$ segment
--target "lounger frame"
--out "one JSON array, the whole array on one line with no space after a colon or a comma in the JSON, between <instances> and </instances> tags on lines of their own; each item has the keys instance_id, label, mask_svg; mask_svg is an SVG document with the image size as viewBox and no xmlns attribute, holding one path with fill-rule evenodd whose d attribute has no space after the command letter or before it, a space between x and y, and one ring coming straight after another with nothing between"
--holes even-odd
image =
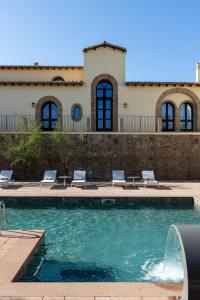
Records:
<instances>
[{"instance_id":1,"label":"lounger frame","mask_svg":"<svg viewBox=\"0 0 200 300\"><path fill-rule=\"evenodd\" d=\"M112 187L114 187L114 185L126 186L127 189L127 181L125 179L124 170L113 170L112 173Z\"/></svg>"},{"instance_id":2,"label":"lounger frame","mask_svg":"<svg viewBox=\"0 0 200 300\"><path fill-rule=\"evenodd\" d=\"M50 185L52 188L56 182L57 170L45 170L43 180L40 181L40 189L44 183L44 185ZM48 178L52 178L53 179L48 179Z\"/></svg>"},{"instance_id":3,"label":"lounger frame","mask_svg":"<svg viewBox=\"0 0 200 300\"><path fill-rule=\"evenodd\" d=\"M74 170L73 179L71 182L71 187L76 186L84 186L82 187L86 188L86 171L84 170Z\"/></svg>"},{"instance_id":4,"label":"lounger frame","mask_svg":"<svg viewBox=\"0 0 200 300\"><path fill-rule=\"evenodd\" d=\"M157 186L155 187L159 188L159 183L155 178L154 171L152 170L143 170L142 173L142 179L145 189L148 186Z\"/></svg>"},{"instance_id":5,"label":"lounger frame","mask_svg":"<svg viewBox=\"0 0 200 300\"><path fill-rule=\"evenodd\" d=\"M7 188L12 179L13 174L13 170L1 170L0 175L0 187L2 187ZM3 179L4 178L6 179Z\"/></svg>"}]
</instances>

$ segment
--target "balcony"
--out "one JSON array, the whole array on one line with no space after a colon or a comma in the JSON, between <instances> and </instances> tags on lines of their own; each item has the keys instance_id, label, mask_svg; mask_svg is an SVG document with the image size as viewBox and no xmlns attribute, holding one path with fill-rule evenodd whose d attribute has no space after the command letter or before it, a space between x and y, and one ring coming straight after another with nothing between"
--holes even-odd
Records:
<instances>
[{"instance_id":1,"label":"balcony","mask_svg":"<svg viewBox=\"0 0 200 300\"><path fill-rule=\"evenodd\" d=\"M162 132L162 119L154 116L144 116L122 115L118 115L118 132L124 132L147 133ZM24 132L22 131L31 132L33 128L40 124L43 125L41 121L41 116L33 115L0 115L0 132ZM69 115L64 115L57 120L59 121L52 121L52 127L56 127L56 124L60 123L62 130L66 130L72 133L81 132L96 132L95 127L96 129L96 120L89 115L85 115L79 120L75 120ZM183 124L180 122L180 118L176 118L174 123L175 131L181 131L181 128L177 130L177 124L181 123L180 128ZM192 131L191 129L186 131ZM48 128L45 130L48 131Z\"/></svg>"}]
</instances>

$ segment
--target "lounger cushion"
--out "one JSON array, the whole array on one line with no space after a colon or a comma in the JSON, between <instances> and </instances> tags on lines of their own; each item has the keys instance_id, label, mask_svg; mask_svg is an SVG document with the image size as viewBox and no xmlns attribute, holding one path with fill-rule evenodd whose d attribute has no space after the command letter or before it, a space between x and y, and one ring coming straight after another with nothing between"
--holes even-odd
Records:
<instances>
[{"instance_id":1,"label":"lounger cushion","mask_svg":"<svg viewBox=\"0 0 200 300\"><path fill-rule=\"evenodd\" d=\"M73 179L71 183L71 185L76 184L86 184L86 171L82 170L75 170L74 172Z\"/></svg>"},{"instance_id":2,"label":"lounger cushion","mask_svg":"<svg viewBox=\"0 0 200 300\"><path fill-rule=\"evenodd\" d=\"M124 176L124 171L122 170L113 170L112 173L112 178L113 180L122 181L120 180L125 181Z\"/></svg>"},{"instance_id":3,"label":"lounger cushion","mask_svg":"<svg viewBox=\"0 0 200 300\"><path fill-rule=\"evenodd\" d=\"M13 172L13 170L1 170L0 175L0 180L9 181L11 180Z\"/></svg>"},{"instance_id":4,"label":"lounger cushion","mask_svg":"<svg viewBox=\"0 0 200 300\"><path fill-rule=\"evenodd\" d=\"M113 185L114 184L117 183L121 184L122 183L126 184L126 181L124 180L112 180Z\"/></svg>"},{"instance_id":5,"label":"lounger cushion","mask_svg":"<svg viewBox=\"0 0 200 300\"><path fill-rule=\"evenodd\" d=\"M82 180L85 181L86 177L86 171L82 170L75 170L74 172L73 181L78 181Z\"/></svg>"},{"instance_id":6,"label":"lounger cushion","mask_svg":"<svg viewBox=\"0 0 200 300\"><path fill-rule=\"evenodd\" d=\"M52 183L56 181L57 170L45 170L44 175L43 181L42 179L40 182L41 183Z\"/></svg>"},{"instance_id":7,"label":"lounger cushion","mask_svg":"<svg viewBox=\"0 0 200 300\"><path fill-rule=\"evenodd\" d=\"M54 183L56 181L54 180L44 180L40 181L40 183Z\"/></svg>"},{"instance_id":8,"label":"lounger cushion","mask_svg":"<svg viewBox=\"0 0 200 300\"><path fill-rule=\"evenodd\" d=\"M145 179L144 184L157 184L158 186L159 182L155 180L146 180Z\"/></svg>"},{"instance_id":9,"label":"lounger cushion","mask_svg":"<svg viewBox=\"0 0 200 300\"><path fill-rule=\"evenodd\" d=\"M0 181L6 181L7 180L8 181L10 179L0 174Z\"/></svg>"},{"instance_id":10,"label":"lounger cushion","mask_svg":"<svg viewBox=\"0 0 200 300\"><path fill-rule=\"evenodd\" d=\"M82 180L84 179L80 176L78 176L74 175L74 180Z\"/></svg>"},{"instance_id":11,"label":"lounger cushion","mask_svg":"<svg viewBox=\"0 0 200 300\"><path fill-rule=\"evenodd\" d=\"M113 175L113 180L124 180L124 177L116 175Z\"/></svg>"},{"instance_id":12,"label":"lounger cushion","mask_svg":"<svg viewBox=\"0 0 200 300\"><path fill-rule=\"evenodd\" d=\"M142 173L142 179L145 181L150 181L148 180L152 181L155 181L155 177L154 172L153 170L143 170Z\"/></svg>"},{"instance_id":13,"label":"lounger cushion","mask_svg":"<svg viewBox=\"0 0 200 300\"><path fill-rule=\"evenodd\" d=\"M79 180L72 180L72 183L84 183L86 181L82 179Z\"/></svg>"}]
</instances>

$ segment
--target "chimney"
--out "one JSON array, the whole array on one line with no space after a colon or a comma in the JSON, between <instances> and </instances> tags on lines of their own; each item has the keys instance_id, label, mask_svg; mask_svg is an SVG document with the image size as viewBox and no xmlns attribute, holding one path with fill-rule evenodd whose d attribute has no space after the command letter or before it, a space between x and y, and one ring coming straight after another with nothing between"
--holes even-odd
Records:
<instances>
[{"instance_id":1,"label":"chimney","mask_svg":"<svg viewBox=\"0 0 200 300\"><path fill-rule=\"evenodd\" d=\"M196 63L196 82L200 82L200 63Z\"/></svg>"}]
</instances>

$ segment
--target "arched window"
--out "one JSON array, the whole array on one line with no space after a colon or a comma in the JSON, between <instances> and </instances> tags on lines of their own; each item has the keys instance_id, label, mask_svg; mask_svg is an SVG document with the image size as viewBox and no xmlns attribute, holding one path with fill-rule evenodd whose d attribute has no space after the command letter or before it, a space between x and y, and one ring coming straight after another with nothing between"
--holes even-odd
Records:
<instances>
[{"instance_id":1,"label":"arched window","mask_svg":"<svg viewBox=\"0 0 200 300\"><path fill-rule=\"evenodd\" d=\"M82 117L82 108L80 104L75 104L72 106L71 113L72 119L75 121L80 121Z\"/></svg>"},{"instance_id":2,"label":"arched window","mask_svg":"<svg viewBox=\"0 0 200 300\"><path fill-rule=\"evenodd\" d=\"M96 108L96 127L98 131L111 131L113 126L113 99L113 88L111 83L107 81L102 81L97 85L96 90L96 99L97 103Z\"/></svg>"},{"instance_id":3,"label":"arched window","mask_svg":"<svg viewBox=\"0 0 200 300\"><path fill-rule=\"evenodd\" d=\"M41 114L42 113L41 117L42 121L42 129L47 131L54 130L56 128L58 119L58 110L57 105L53 102L47 102L43 105Z\"/></svg>"},{"instance_id":4,"label":"arched window","mask_svg":"<svg viewBox=\"0 0 200 300\"><path fill-rule=\"evenodd\" d=\"M57 76L53 78L52 81L57 82L64 82L65 81L63 77L59 76Z\"/></svg>"},{"instance_id":5,"label":"arched window","mask_svg":"<svg viewBox=\"0 0 200 300\"><path fill-rule=\"evenodd\" d=\"M162 131L174 131L174 107L172 103L167 102L162 104Z\"/></svg>"},{"instance_id":6,"label":"arched window","mask_svg":"<svg viewBox=\"0 0 200 300\"><path fill-rule=\"evenodd\" d=\"M193 129L193 108L191 104L187 103L183 103L181 106L180 110L181 118L181 131L192 131Z\"/></svg>"}]
</instances>

